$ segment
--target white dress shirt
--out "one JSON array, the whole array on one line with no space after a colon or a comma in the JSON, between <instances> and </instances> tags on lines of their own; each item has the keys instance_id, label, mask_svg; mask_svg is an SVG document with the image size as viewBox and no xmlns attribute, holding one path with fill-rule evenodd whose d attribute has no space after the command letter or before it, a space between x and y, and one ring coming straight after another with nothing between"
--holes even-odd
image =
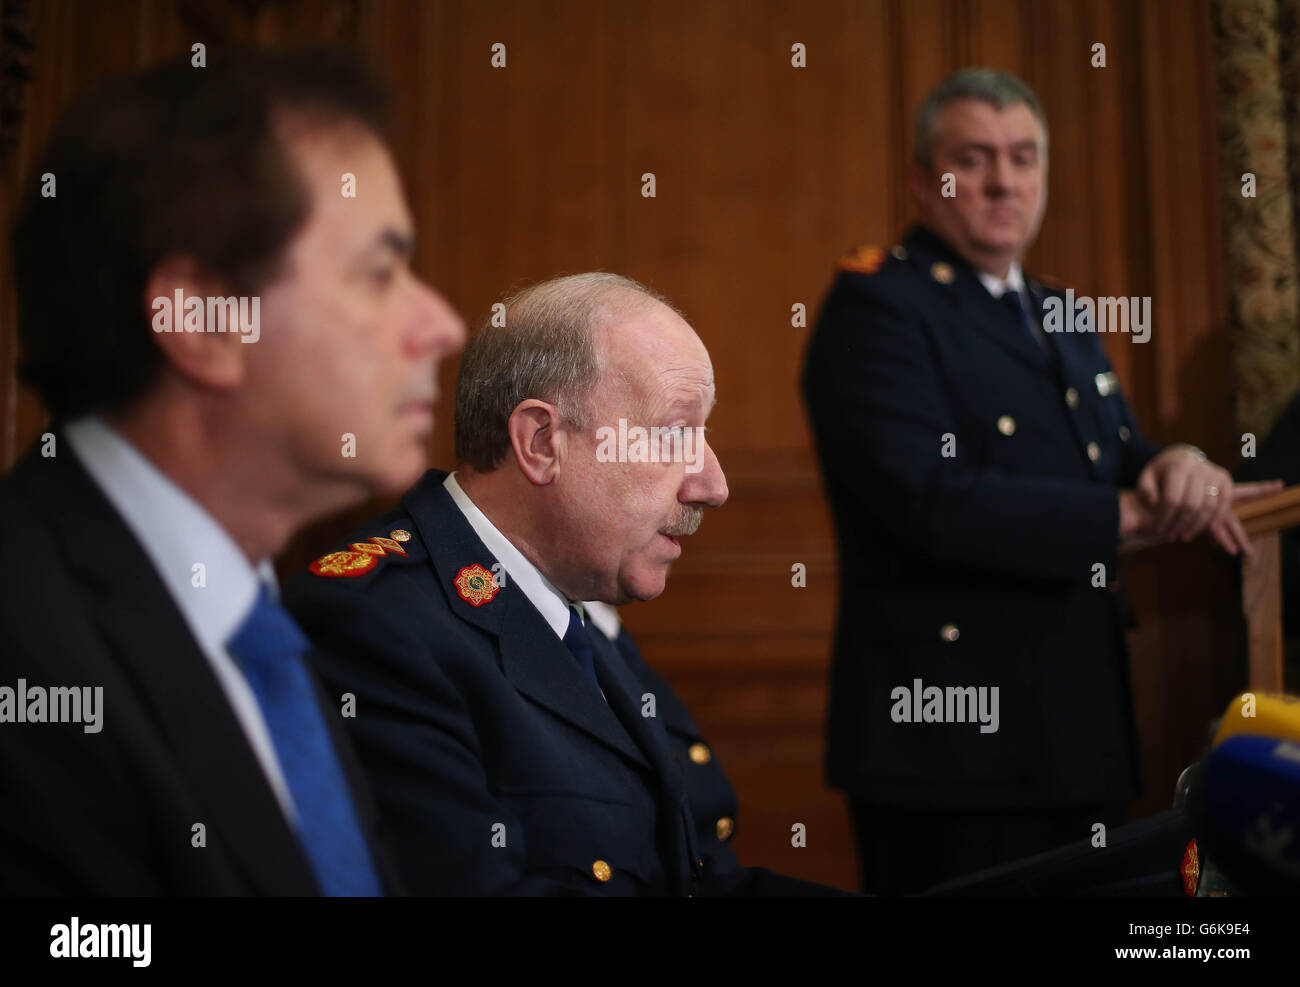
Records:
<instances>
[{"instance_id":1,"label":"white dress shirt","mask_svg":"<svg viewBox=\"0 0 1300 987\"><path fill-rule=\"evenodd\" d=\"M226 644L250 613L259 591L259 581L276 593L277 587L270 560L262 560L255 570L228 534L201 506L120 435L94 415L70 422L62 431L75 454L143 548L210 665L288 821L296 827L296 811L257 699ZM204 565L206 586L194 586L194 565Z\"/></svg>"},{"instance_id":2,"label":"white dress shirt","mask_svg":"<svg viewBox=\"0 0 1300 987\"><path fill-rule=\"evenodd\" d=\"M472 501L457 482L454 471L447 476L443 485L475 532L506 572L562 641L568 629L570 608L575 609L585 626L588 618L583 602L572 602L547 579L495 526ZM602 697L608 700L598 683Z\"/></svg>"},{"instance_id":3,"label":"white dress shirt","mask_svg":"<svg viewBox=\"0 0 1300 987\"><path fill-rule=\"evenodd\" d=\"M995 299L1000 299L1007 290L1014 290L1018 292L1023 305L1026 301L1026 294L1023 273L1018 261L1013 261L1006 278L1001 279L982 271L977 273L980 281Z\"/></svg>"},{"instance_id":4,"label":"white dress shirt","mask_svg":"<svg viewBox=\"0 0 1300 987\"><path fill-rule=\"evenodd\" d=\"M588 618L611 642L616 640L621 630L621 620L617 608L612 605L597 601L585 601L582 605Z\"/></svg>"}]
</instances>

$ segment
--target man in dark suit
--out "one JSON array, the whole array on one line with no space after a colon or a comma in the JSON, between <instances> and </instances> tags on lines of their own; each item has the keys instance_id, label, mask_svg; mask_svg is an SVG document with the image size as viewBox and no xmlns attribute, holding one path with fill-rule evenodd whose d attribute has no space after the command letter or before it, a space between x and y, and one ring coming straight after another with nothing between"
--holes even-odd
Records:
<instances>
[{"instance_id":1,"label":"man in dark suit","mask_svg":"<svg viewBox=\"0 0 1300 987\"><path fill-rule=\"evenodd\" d=\"M701 340L673 308L638 284L614 275L589 273L538 284L506 302L503 325L487 324L472 336L461 364L457 388L456 472L430 471L396 509L372 522L289 586L290 609L323 647L316 666L332 691L355 698L355 714L346 720L387 823L404 876L416 892L471 894L803 894L830 890L756 869L719 869L704 858L682 777L665 730L662 697L634 671L576 601L593 599L613 604L658 597L685 538L728 496L724 475L703 434L714 399L713 368Z\"/></svg>"},{"instance_id":2,"label":"man in dark suit","mask_svg":"<svg viewBox=\"0 0 1300 987\"><path fill-rule=\"evenodd\" d=\"M424 467L438 361L464 339L459 318L407 266L412 224L379 124L382 92L350 55L332 52L214 54L203 68L182 59L96 88L67 112L30 180L14 232L23 379L41 394L54 424L0 484L0 732L0 891L13 894L190 894L375 895L400 887L376 837L375 812L338 721L338 702L324 698L305 660L308 642L280 604L269 560L304 522L378 493L403 489ZM350 173L363 193L351 199L339 195L341 174Z\"/></svg>"},{"instance_id":3,"label":"man in dark suit","mask_svg":"<svg viewBox=\"0 0 1300 987\"><path fill-rule=\"evenodd\" d=\"M1022 273L1019 261L1037 234L1045 206L1047 133L1037 98L1021 80L983 68L961 72L934 88L918 113L911 188L923 222L889 251L866 248L847 258L824 303L805 360L803 388L838 532L841 586L831 686L827 759L830 781L850 796L865 889L883 893L915 892L946 879L1092 836L1094 824L1119 821L1142 786L1125 640L1127 618L1115 571L1121 544L1136 538L1187 540L1206 530L1230 553L1249 546L1230 509L1233 502L1277 487L1239 485L1190 445L1158 448L1142 435L1094 331L1052 331L1077 324L1069 296Z\"/></svg>"}]
</instances>

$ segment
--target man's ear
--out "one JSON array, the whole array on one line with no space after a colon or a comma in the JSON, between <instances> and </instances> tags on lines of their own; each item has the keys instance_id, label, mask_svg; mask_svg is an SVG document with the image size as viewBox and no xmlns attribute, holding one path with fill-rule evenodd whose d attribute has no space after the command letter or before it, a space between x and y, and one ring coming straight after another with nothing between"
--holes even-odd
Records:
<instances>
[{"instance_id":1,"label":"man's ear","mask_svg":"<svg viewBox=\"0 0 1300 987\"><path fill-rule=\"evenodd\" d=\"M928 171L923 169L913 160L908 167L908 186L914 208L920 211L927 200L934 178Z\"/></svg>"},{"instance_id":2,"label":"man's ear","mask_svg":"<svg viewBox=\"0 0 1300 987\"><path fill-rule=\"evenodd\" d=\"M239 305L222 333L208 325L208 298L227 298L225 286L202 270L201 266L188 256L167 257L155 267L146 282L143 301L156 342L168 364L180 375L202 387L226 391L236 388L243 382L246 373L245 328L239 321ZM181 303L175 304L179 290ZM196 325L204 331L193 331Z\"/></svg>"},{"instance_id":3,"label":"man's ear","mask_svg":"<svg viewBox=\"0 0 1300 987\"><path fill-rule=\"evenodd\" d=\"M558 414L555 405L536 399L527 399L519 404L512 413L508 422L508 433L516 462L524 476L535 485L542 486L553 482L558 471L559 455L558 445L563 441L558 428Z\"/></svg>"}]
</instances>

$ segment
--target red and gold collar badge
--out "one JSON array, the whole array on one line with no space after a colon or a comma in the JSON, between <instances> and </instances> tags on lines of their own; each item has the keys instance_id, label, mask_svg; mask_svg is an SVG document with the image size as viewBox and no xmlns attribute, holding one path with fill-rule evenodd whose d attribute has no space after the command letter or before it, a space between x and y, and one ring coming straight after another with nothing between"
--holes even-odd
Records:
<instances>
[{"instance_id":1,"label":"red and gold collar badge","mask_svg":"<svg viewBox=\"0 0 1300 987\"><path fill-rule=\"evenodd\" d=\"M454 584L460 597L472 606L479 607L492 600L500 588L495 581L491 572L476 563L461 569L454 580Z\"/></svg>"}]
</instances>

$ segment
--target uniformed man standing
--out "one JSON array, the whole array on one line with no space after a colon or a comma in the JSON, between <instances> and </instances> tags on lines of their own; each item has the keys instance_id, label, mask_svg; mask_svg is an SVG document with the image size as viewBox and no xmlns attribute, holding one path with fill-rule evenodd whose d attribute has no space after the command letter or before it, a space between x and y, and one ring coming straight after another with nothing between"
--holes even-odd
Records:
<instances>
[{"instance_id":1,"label":"uniformed man standing","mask_svg":"<svg viewBox=\"0 0 1300 987\"><path fill-rule=\"evenodd\" d=\"M1141 434L1095 332L1044 332L1044 313L1049 330L1073 322L1062 293L1025 275L1019 261L1037 235L1045 208L1048 140L1042 110L1032 89L1013 75L969 68L938 84L919 107L910 185L922 222L889 251L866 247L847 258L829 293L807 352L803 385L838 532L841 594L832 673L828 745L829 779L849 795L865 889L879 893L917 892L944 879L1092 836L1094 824L1118 822L1143 785L1125 646L1126 609L1116 587L1117 551L1130 538L1187 540L1207 531L1231 554L1249 547L1230 506L1277 486L1238 484L1191 445L1157 448Z\"/></svg>"}]
</instances>

